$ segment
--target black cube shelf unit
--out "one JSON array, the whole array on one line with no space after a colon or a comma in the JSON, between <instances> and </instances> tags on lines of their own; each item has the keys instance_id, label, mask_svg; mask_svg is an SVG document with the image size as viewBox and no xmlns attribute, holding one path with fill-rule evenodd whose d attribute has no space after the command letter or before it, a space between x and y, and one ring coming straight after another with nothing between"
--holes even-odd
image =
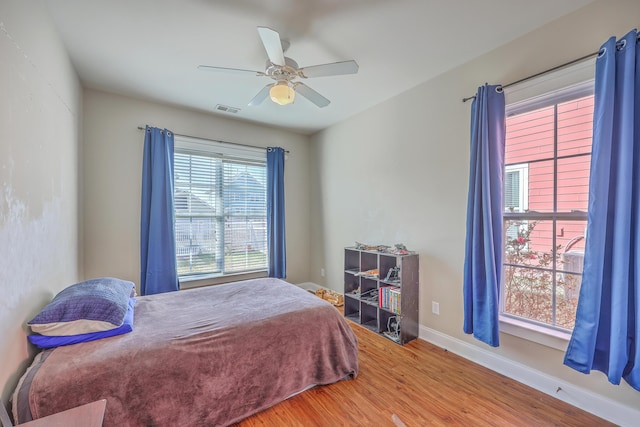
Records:
<instances>
[{"instance_id":1,"label":"black cube shelf unit","mask_svg":"<svg viewBox=\"0 0 640 427\"><path fill-rule=\"evenodd\" d=\"M344 316L353 321L400 344L404 344L418 337L419 267L419 254L400 255L391 253L358 249L354 247L346 247L344 257ZM397 277L387 280L388 271L395 267L397 271ZM367 275L363 273L377 269L379 275ZM399 333L395 333L394 325L399 318ZM392 296L389 299L389 289L393 289Z\"/></svg>"}]
</instances>

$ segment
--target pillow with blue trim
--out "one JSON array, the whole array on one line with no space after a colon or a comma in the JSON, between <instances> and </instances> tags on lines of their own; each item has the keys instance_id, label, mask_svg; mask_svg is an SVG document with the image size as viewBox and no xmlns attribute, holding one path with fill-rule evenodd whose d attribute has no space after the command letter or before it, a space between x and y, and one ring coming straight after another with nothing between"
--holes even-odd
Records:
<instances>
[{"instance_id":1,"label":"pillow with blue trim","mask_svg":"<svg viewBox=\"0 0 640 427\"><path fill-rule=\"evenodd\" d=\"M134 295L134 286L133 282L108 277L93 279L72 285L59 292L47 306L28 323L34 333L51 336L67 336L112 330L119 327L123 324L128 309L130 297Z\"/></svg>"},{"instance_id":2,"label":"pillow with blue trim","mask_svg":"<svg viewBox=\"0 0 640 427\"><path fill-rule=\"evenodd\" d=\"M127 313L126 313L123 324L119 327L106 331L97 332L82 334L67 336L58 336L34 335L29 336L28 338L30 342L43 349L50 348L92 341L104 338L125 334L131 332L133 328L134 306L136 302L136 298L130 298L129 300Z\"/></svg>"}]
</instances>

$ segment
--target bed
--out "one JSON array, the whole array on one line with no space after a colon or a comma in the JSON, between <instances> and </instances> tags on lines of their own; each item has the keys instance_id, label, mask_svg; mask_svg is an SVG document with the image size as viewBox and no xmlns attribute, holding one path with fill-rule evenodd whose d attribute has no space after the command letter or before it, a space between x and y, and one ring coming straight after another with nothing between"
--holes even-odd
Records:
<instances>
[{"instance_id":1,"label":"bed","mask_svg":"<svg viewBox=\"0 0 640 427\"><path fill-rule=\"evenodd\" d=\"M167 426L174 425L205 426L231 424L276 404L315 385L323 385L355 377L358 371L357 342L353 332L342 316L332 305L296 286L277 279L257 279L221 285L137 298L132 333L41 351L21 379L14 394L14 419L20 423L101 399L107 399L104 426Z\"/></svg>"}]
</instances>

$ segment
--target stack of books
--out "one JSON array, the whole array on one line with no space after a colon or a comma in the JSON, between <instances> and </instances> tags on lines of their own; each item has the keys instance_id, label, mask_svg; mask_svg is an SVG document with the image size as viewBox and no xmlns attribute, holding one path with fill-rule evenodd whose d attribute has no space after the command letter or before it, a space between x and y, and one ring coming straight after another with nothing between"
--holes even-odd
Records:
<instances>
[{"instance_id":1,"label":"stack of books","mask_svg":"<svg viewBox=\"0 0 640 427\"><path fill-rule=\"evenodd\" d=\"M379 307L390 311L397 314L401 314L401 292L399 287L389 286L384 286L379 288Z\"/></svg>"}]
</instances>

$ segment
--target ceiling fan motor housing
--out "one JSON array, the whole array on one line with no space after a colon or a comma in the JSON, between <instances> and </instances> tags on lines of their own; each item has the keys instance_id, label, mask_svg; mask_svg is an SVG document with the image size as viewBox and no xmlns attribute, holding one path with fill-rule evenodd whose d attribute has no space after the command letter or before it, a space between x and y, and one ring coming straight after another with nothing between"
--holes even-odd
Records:
<instances>
[{"instance_id":1,"label":"ceiling fan motor housing","mask_svg":"<svg viewBox=\"0 0 640 427\"><path fill-rule=\"evenodd\" d=\"M265 72L266 76L273 78L275 80L286 80L288 81L295 78L299 76L298 71L298 66L297 62L290 58L285 57L285 65L281 66L273 63L271 61L267 60L265 68Z\"/></svg>"}]
</instances>

